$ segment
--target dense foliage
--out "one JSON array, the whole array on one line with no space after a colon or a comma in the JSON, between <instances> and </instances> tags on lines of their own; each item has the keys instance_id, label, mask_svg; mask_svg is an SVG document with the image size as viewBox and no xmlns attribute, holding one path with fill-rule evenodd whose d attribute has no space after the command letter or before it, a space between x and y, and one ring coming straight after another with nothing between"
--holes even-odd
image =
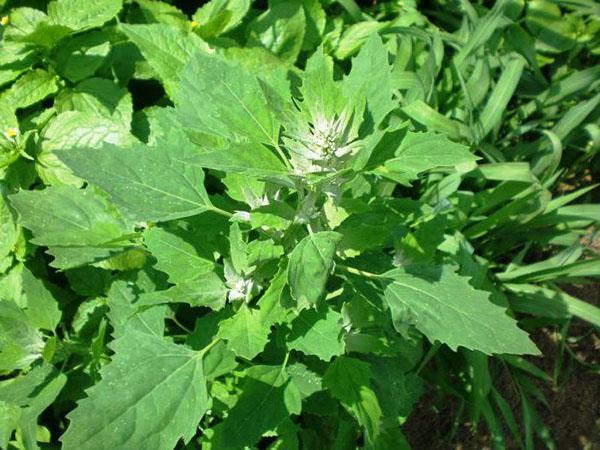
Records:
<instances>
[{"instance_id":1,"label":"dense foliage","mask_svg":"<svg viewBox=\"0 0 600 450\"><path fill-rule=\"evenodd\" d=\"M539 350L529 336L540 326L567 326L573 316L600 328L600 310L564 292L559 283L581 283L600 275L596 230L600 209L594 201L600 144L600 5L590 0L500 0L496 2L390 0L358 5L352 0L212 0L208 2L141 0L55 0L51 2L1 0L0 83L0 449L214 449L409 449L401 428L425 390L459 401L458 419L484 424L496 448L554 446L535 406L543 397L533 380L549 378L534 363ZM495 382L500 369L519 400L510 404Z\"/></svg>"}]
</instances>

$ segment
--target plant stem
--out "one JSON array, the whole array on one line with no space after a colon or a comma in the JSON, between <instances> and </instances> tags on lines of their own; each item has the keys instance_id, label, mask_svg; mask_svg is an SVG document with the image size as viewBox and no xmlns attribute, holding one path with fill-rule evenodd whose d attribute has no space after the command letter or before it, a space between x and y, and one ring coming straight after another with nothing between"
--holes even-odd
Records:
<instances>
[{"instance_id":1,"label":"plant stem","mask_svg":"<svg viewBox=\"0 0 600 450\"><path fill-rule=\"evenodd\" d=\"M336 264L336 267L340 268L345 271L352 274L374 279L380 279L381 275L376 274L359 269L351 267L341 264Z\"/></svg>"}]
</instances>

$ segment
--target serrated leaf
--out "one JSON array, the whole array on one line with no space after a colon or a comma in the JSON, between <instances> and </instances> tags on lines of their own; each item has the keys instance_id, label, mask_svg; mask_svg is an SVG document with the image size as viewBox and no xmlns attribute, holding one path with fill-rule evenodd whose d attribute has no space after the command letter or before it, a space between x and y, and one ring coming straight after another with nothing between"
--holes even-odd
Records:
<instances>
[{"instance_id":1,"label":"serrated leaf","mask_svg":"<svg viewBox=\"0 0 600 450\"><path fill-rule=\"evenodd\" d=\"M284 60L293 63L297 58L303 44L306 22L303 8L301 2L291 1L283 2L271 2L269 9L252 21L248 27L249 43L254 46L259 45L263 46Z\"/></svg>"},{"instance_id":2,"label":"serrated leaf","mask_svg":"<svg viewBox=\"0 0 600 450\"><path fill-rule=\"evenodd\" d=\"M334 398L338 399L342 404L365 430L365 437L369 442L373 442L378 438L381 426L382 412L376 395L371 386L372 373L369 364L355 358L340 356L329 366L323 378L323 386L329 390Z\"/></svg>"},{"instance_id":3,"label":"serrated leaf","mask_svg":"<svg viewBox=\"0 0 600 450\"><path fill-rule=\"evenodd\" d=\"M194 34L166 24L153 24L137 25L123 24L119 26L127 36L140 50L142 54L152 67L163 84L167 93L171 98L175 98L179 86L179 82L183 69L198 52L209 50L207 44Z\"/></svg>"},{"instance_id":4,"label":"serrated leaf","mask_svg":"<svg viewBox=\"0 0 600 450\"><path fill-rule=\"evenodd\" d=\"M63 162L78 175L108 192L117 207L130 219L136 221L163 221L195 215L214 208L211 203L204 187L204 174L201 168L189 166L181 162L179 158L191 150L178 146L183 142L175 140L168 140L158 147L148 147L141 144L125 149L106 144L101 150L93 151L86 149L73 149L56 152Z\"/></svg>"},{"instance_id":5,"label":"serrated leaf","mask_svg":"<svg viewBox=\"0 0 600 450\"><path fill-rule=\"evenodd\" d=\"M147 248L158 261L154 268L168 274L170 282L176 284L192 280L214 270L215 266L214 260L200 237L193 233L182 230L171 230L155 227L144 231L144 242Z\"/></svg>"},{"instance_id":6,"label":"serrated leaf","mask_svg":"<svg viewBox=\"0 0 600 450\"><path fill-rule=\"evenodd\" d=\"M266 97L256 77L240 65L229 62L218 56L197 53L182 73L180 89L175 99L176 111L182 125L198 132L216 135L237 141L252 141L277 146L280 126L271 114Z\"/></svg>"},{"instance_id":7,"label":"serrated leaf","mask_svg":"<svg viewBox=\"0 0 600 450\"><path fill-rule=\"evenodd\" d=\"M342 323L342 315L331 308L327 308L325 311L309 310L301 311L295 319L290 323L291 331L286 337L286 344L288 348L300 351L308 355L314 355L325 361L329 361L334 356L343 354L345 347L343 338Z\"/></svg>"},{"instance_id":8,"label":"serrated leaf","mask_svg":"<svg viewBox=\"0 0 600 450\"><path fill-rule=\"evenodd\" d=\"M180 438L188 442L196 432L199 421L209 405L203 371L202 354L152 335L130 330L110 345L115 353L110 363L101 370L102 380L87 391L88 397L80 401L76 409L69 414L70 425L61 439L64 450L75 449L81 450L102 448L123 449L142 448L146 449L171 450Z\"/></svg>"},{"instance_id":9,"label":"serrated leaf","mask_svg":"<svg viewBox=\"0 0 600 450\"><path fill-rule=\"evenodd\" d=\"M32 325L35 327L52 331L56 328L61 318L61 312L58 306L58 302L52 293L41 279L35 277L29 269L24 268L22 278L23 288L27 301L27 308L26 312Z\"/></svg>"},{"instance_id":10,"label":"serrated leaf","mask_svg":"<svg viewBox=\"0 0 600 450\"><path fill-rule=\"evenodd\" d=\"M408 173L411 177L415 177L420 173L438 167L454 167L462 164L475 162L478 159L470 152L466 146L449 141L444 135L430 132L422 133L417 133L409 131L398 148L395 152L395 157L384 163L387 170Z\"/></svg>"},{"instance_id":11,"label":"serrated leaf","mask_svg":"<svg viewBox=\"0 0 600 450\"><path fill-rule=\"evenodd\" d=\"M227 417L224 421L213 428L214 433L210 441L212 448L227 449L238 449L255 445L263 434L274 429L291 415L300 413L301 407L301 398L300 393L296 387L290 380L289 376L281 366L265 366L257 365L248 369L241 382L240 388L242 393L236 403L230 410Z\"/></svg>"},{"instance_id":12,"label":"serrated leaf","mask_svg":"<svg viewBox=\"0 0 600 450\"><path fill-rule=\"evenodd\" d=\"M342 237L339 233L331 232L318 232L308 236L298 243L289 256L288 275L288 281L292 297L297 301L300 307L315 306L323 294L328 277L333 265L333 260L336 248Z\"/></svg>"},{"instance_id":13,"label":"serrated leaf","mask_svg":"<svg viewBox=\"0 0 600 450\"><path fill-rule=\"evenodd\" d=\"M459 346L489 354L539 354L538 350L524 331L518 328L515 321L506 315L505 309L490 302L488 293L474 289L469 283L467 278L459 276L450 266L415 266L389 271L382 275L390 281L385 290L385 298L390 308L395 324L407 322L412 324L433 342L438 341L447 345L455 351Z\"/></svg>"},{"instance_id":14,"label":"serrated leaf","mask_svg":"<svg viewBox=\"0 0 600 450\"><path fill-rule=\"evenodd\" d=\"M116 16L122 7L123 0L96 0L92 3L82 0L54 0L48 6L48 17L52 24L64 26L75 30L79 30L101 26L106 22Z\"/></svg>"},{"instance_id":15,"label":"serrated leaf","mask_svg":"<svg viewBox=\"0 0 600 450\"><path fill-rule=\"evenodd\" d=\"M233 316L223 321L219 325L219 330L217 336L222 338L228 341L228 347L235 352L236 355L246 359L251 360L263 350L268 341L268 337L270 332L270 328L261 323L259 311L249 307L243 304Z\"/></svg>"},{"instance_id":16,"label":"serrated leaf","mask_svg":"<svg viewBox=\"0 0 600 450\"><path fill-rule=\"evenodd\" d=\"M105 243L117 238L127 232L126 224L110 206L106 200L89 189L82 190L69 186L56 186L37 191L22 191L9 197L12 204L19 213L22 224L33 232L34 238L30 241L39 245L73 246L71 245L92 246Z\"/></svg>"}]
</instances>

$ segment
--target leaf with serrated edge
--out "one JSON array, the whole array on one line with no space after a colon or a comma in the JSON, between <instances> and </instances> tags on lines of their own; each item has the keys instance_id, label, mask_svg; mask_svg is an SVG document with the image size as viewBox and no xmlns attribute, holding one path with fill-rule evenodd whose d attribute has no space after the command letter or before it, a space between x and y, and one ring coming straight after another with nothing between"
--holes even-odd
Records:
<instances>
[{"instance_id":1,"label":"leaf with serrated edge","mask_svg":"<svg viewBox=\"0 0 600 450\"><path fill-rule=\"evenodd\" d=\"M100 448L121 449L172 450L180 438L188 442L196 432L199 421L207 408L208 399L203 371L202 354L152 335L131 330L110 345L115 353L111 362L101 370L102 380L87 391L88 397L80 401L76 409L68 415L71 424L61 439L65 450L95 450Z\"/></svg>"},{"instance_id":2,"label":"leaf with serrated edge","mask_svg":"<svg viewBox=\"0 0 600 450\"><path fill-rule=\"evenodd\" d=\"M433 342L438 341L447 345L454 350L459 346L489 354L539 354L538 350L524 331L518 328L515 321L507 315L505 309L488 301L489 293L474 289L469 283L467 278L459 276L451 266L417 266L385 272L382 276L390 280L385 290L385 299L389 305L395 324L405 320L412 324Z\"/></svg>"}]
</instances>

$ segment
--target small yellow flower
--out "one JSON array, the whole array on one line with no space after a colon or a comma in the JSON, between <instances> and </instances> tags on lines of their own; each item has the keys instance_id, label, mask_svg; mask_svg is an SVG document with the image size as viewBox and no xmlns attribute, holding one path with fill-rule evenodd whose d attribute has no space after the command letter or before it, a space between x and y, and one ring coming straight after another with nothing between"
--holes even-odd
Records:
<instances>
[{"instance_id":1,"label":"small yellow flower","mask_svg":"<svg viewBox=\"0 0 600 450\"><path fill-rule=\"evenodd\" d=\"M13 140L18 134L18 130L14 128L9 128L3 133L6 139Z\"/></svg>"},{"instance_id":2,"label":"small yellow flower","mask_svg":"<svg viewBox=\"0 0 600 450\"><path fill-rule=\"evenodd\" d=\"M198 27L199 25L199 23L197 21L193 20L191 22L191 28L194 29Z\"/></svg>"},{"instance_id":3,"label":"small yellow flower","mask_svg":"<svg viewBox=\"0 0 600 450\"><path fill-rule=\"evenodd\" d=\"M9 16L3 16L0 20L0 25L5 26L7 26L9 22Z\"/></svg>"}]
</instances>

